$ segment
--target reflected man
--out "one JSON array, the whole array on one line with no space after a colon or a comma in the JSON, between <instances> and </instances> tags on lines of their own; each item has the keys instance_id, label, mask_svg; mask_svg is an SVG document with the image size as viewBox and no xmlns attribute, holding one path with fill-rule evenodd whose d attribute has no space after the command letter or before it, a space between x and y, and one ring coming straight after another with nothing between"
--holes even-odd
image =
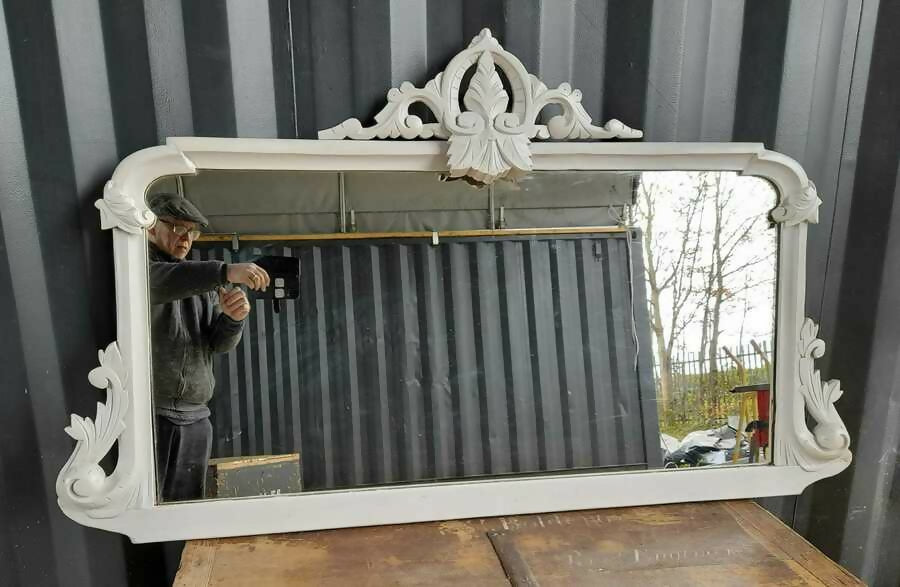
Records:
<instances>
[{"instance_id":1,"label":"reflected man","mask_svg":"<svg viewBox=\"0 0 900 587\"><path fill-rule=\"evenodd\" d=\"M163 193L148 197L148 206L157 215L157 222L148 230L152 347L153 389L157 440L156 446L158 487L162 501L204 498L206 473L212 445L212 429L208 404L213 395L215 382L212 367L213 354L231 351L238 344L250 306L246 294L238 287L226 290L232 284L241 284L262 291L269 285L269 277L265 270L252 263L227 264L220 261L185 261L201 226L208 226L208 221L190 201L178 195Z\"/></svg>"}]
</instances>

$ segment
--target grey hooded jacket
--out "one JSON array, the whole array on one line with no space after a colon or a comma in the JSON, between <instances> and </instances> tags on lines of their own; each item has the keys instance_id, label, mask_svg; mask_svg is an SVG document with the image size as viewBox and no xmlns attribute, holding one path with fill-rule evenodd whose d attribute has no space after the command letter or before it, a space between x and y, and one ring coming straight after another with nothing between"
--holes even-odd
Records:
<instances>
[{"instance_id":1,"label":"grey hooded jacket","mask_svg":"<svg viewBox=\"0 0 900 587\"><path fill-rule=\"evenodd\" d=\"M206 405L213 395L215 381L212 368L213 353L223 353L235 348L241 338L243 321L236 321L222 313L216 304L218 296L212 291L227 283L225 264L219 261L193 261L181 260L166 253L149 242L153 391L157 411L190 411Z\"/></svg>"}]
</instances>

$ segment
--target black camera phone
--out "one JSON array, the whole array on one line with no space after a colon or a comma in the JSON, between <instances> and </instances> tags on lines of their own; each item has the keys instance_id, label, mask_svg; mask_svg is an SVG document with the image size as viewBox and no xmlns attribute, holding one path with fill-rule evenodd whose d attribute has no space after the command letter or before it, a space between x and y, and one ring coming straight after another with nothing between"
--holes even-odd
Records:
<instances>
[{"instance_id":1,"label":"black camera phone","mask_svg":"<svg viewBox=\"0 0 900 587\"><path fill-rule=\"evenodd\" d=\"M280 301L285 300L293 300L298 298L300 294L300 259L295 257L272 255L263 255L252 261L262 268L269 274L270 280L269 286L263 291L250 290L248 294L253 299L272 299L276 313L280 311Z\"/></svg>"}]
</instances>

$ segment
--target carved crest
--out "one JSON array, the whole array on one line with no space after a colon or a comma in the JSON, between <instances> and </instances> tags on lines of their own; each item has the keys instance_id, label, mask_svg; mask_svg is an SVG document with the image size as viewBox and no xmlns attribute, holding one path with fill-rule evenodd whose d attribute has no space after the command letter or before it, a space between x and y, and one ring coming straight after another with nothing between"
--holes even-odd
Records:
<instances>
[{"instance_id":1,"label":"carved crest","mask_svg":"<svg viewBox=\"0 0 900 587\"><path fill-rule=\"evenodd\" d=\"M98 403L95 420L72 414L70 426L65 428L66 433L76 440L76 447L57 477L56 489L59 501L82 510L90 517L99 518L114 517L129 507L137 497L139 488L134 481L133 471L122 471L118 465L112 475L107 476L100 464L125 429L125 418L129 405L128 373L117 344L113 342L106 349L98 352L100 366L90 371L88 378L92 385L107 391L106 403Z\"/></svg>"},{"instance_id":2,"label":"carved crest","mask_svg":"<svg viewBox=\"0 0 900 587\"><path fill-rule=\"evenodd\" d=\"M517 179L532 170L530 144L533 139L636 139L642 137L642 132L631 128L614 119L602 126L595 126L581 103L581 92L564 83L552 90L528 71L517 58L503 48L487 29L483 29L467 48L452 59L445 70L420 89L406 82L388 92L386 106L375 116L376 124L366 127L354 117L334 127L319 132L319 139L359 139L388 138L421 139L440 138L449 140L448 165L450 177L467 176L484 183L491 183L500 178ZM408 113L412 103L424 103L439 121L427 124L418 116ZM537 122L540 112L551 103L562 107L562 113L550 119L546 125ZM460 102L463 77L473 66L475 71ZM509 83L511 97L505 89L500 75L501 71Z\"/></svg>"},{"instance_id":3,"label":"carved crest","mask_svg":"<svg viewBox=\"0 0 900 587\"><path fill-rule=\"evenodd\" d=\"M778 222L783 222L789 225L797 224L803 222L818 223L818 209L822 202L818 196L816 186L811 180L805 187L792 193L784 194L780 203L772 212L772 219Z\"/></svg>"},{"instance_id":4,"label":"carved crest","mask_svg":"<svg viewBox=\"0 0 900 587\"><path fill-rule=\"evenodd\" d=\"M805 424L805 414L798 414L799 430L796 439L784 444L787 451L787 460L789 464L796 464L807 470L813 471L825 466L837 459L849 462L851 458L849 434L833 404L842 396L839 380L822 381L819 371L815 369L815 360L824 356L825 342L817 338L818 326L812 319L806 318L802 326L799 339L799 373L800 383L799 392L803 399L806 410L816 425L811 433Z\"/></svg>"},{"instance_id":5,"label":"carved crest","mask_svg":"<svg viewBox=\"0 0 900 587\"><path fill-rule=\"evenodd\" d=\"M156 217L150 210L138 208L132 198L124 194L111 179L104 185L104 197L95 202L95 206L101 213L101 229L117 228L133 234L141 234L144 228L152 225Z\"/></svg>"}]
</instances>

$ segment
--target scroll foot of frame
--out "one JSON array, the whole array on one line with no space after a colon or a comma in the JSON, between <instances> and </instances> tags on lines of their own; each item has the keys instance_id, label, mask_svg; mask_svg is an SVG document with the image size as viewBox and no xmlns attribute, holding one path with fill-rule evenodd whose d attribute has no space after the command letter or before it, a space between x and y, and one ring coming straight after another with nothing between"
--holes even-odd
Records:
<instances>
[{"instance_id":1,"label":"scroll foot of frame","mask_svg":"<svg viewBox=\"0 0 900 587\"><path fill-rule=\"evenodd\" d=\"M816 471L836 461L843 461L848 465L852 458L850 451L850 436L834 405L842 394L839 380L823 381L819 371L815 369L815 360L823 356L825 349L825 342L817 338L818 326L812 319L807 318L802 325L799 342L799 370L800 386L799 391L804 401L805 411L795 415L794 424L797 428L791 441L787 443L785 457L787 464L796 464L808 471ZM817 423L811 432L807 425L807 413Z\"/></svg>"},{"instance_id":2,"label":"scroll foot of frame","mask_svg":"<svg viewBox=\"0 0 900 587\"><path fill-rule=\"evenodd\" d=\"M96 420L72 414L70 425L64 429L77 442L74 451L59 473L56 484L59 506L67 513L81 513L93 518L108 518L117 516L132 505L138 497L139 487L133 470L126 470L127 456L120 453L115 471L108 477L99 463L107 455L126 427L125 421L129 408L129 382L128 373L117 343L113 342L98 353L100 366L90 371L88 378L93 386L106 390L106 403L97 403Z\"/></svg>"}]
</instances>

